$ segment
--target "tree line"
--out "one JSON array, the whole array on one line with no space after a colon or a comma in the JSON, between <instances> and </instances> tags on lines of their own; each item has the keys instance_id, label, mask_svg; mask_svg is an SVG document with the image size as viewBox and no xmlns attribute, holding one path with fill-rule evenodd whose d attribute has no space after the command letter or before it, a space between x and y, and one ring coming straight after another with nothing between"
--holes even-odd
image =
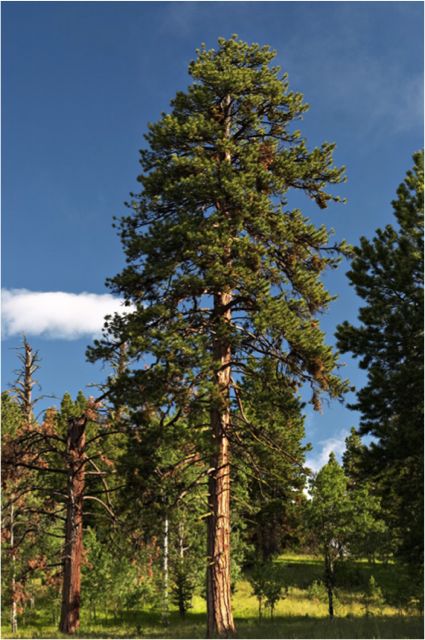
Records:
<instances>
[{"instance_id":1,"label":"tree line","mask_svg":"<svg viewBox=\"0 0 425 640\"><path fill-rule=\"evenodd\" d=\"M151 601L160 602L165 624L171 600L184 616L196 586L202 589L207 605L207 637L232 637L236 632L232 611L232 592L241 568L250 568L255 591L272 607L278 594L260 570L288 545L310 545L324 556L324 579L331 618L338 565L350 554L394 558L411 572L405 597L417 600L421 589L423 488L422 390L423 214L423 152L418 152L393 204L396 221L354 247L333 240L325 225L316 226L299 210L288 207L291 192L300 192L321 209L342 201L333 188L345 180L345 170L333 165L334 144L326 143L310 150L296 123L308 109L301 94L290 90L287 75L272 64L275 54L268 46L249 45L235 37L218 40L218 49L201 48L188 70L193 83L171 101L170 110L149 126L145 148L140 151L141 193L130 195L129 214L116 221L127 262L122 272L107 282L112 291L123 298L128 311L106 318L103 337L87 349L89 361L106 361L113 371L96 398L64 396L60 408L47 410L40 422L35 416L34 385L39 356L24 339L16 386L3 394L3 519L5 592L11 605L12 631L17 631L17 618L38 588L40 598L61 599L59 629L73 634L79 626L81 592L94 617L108 579L117 612ZM327 344L319 321L332 299L320 279L326 270L336 268L343 257L352 260L348 278L363 302L358 326L345 322L337 328L337 349L357 356L369 376L353 407L361 412L360 426L349 436L342 468L333 456L316 477L305 465L303 396L319 411L322 397L343 398L351 383L338 377L338 352ZM374 436L367 445L360 439L364 435Z\"/></svg>"}]
</instances>

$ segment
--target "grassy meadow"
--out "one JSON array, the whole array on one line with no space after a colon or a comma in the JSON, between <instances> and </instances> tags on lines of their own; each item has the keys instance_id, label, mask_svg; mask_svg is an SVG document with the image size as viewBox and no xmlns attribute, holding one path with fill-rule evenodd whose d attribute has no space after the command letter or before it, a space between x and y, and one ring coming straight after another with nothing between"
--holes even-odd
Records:
<instances>
[{"instance_id":1,"label":"grassy meadow","mask_svg":"<svg viewBox=\"0 0 425 640\"><path fill-rule=\"evenodd\" d=\"M238 638L424 638L423 620L417 613L382 604L370 608L367 615L361 584L372 574L386 596L396 587L398 578L395 564L376 564L372 566L365 562L351 563L340 577L341 587L336 590L336 615L333 621L328 619L327 603L322 594L312 592L311 585L322 576L322 561L314 556L286 554L277 561L282 577L282 583L288 586L287 596L276 604L273 620L266 609L261 622L258 618L258 603L247 580L243 579L238 582L233 601ZM124 611L117 616L110 612L99 612L95 622L92 614L83 605L80 631L74 636L80 638L205 638L205 601L197 594L193 600L193 606L184 619L180 618L176 609L171 606L168 624L164 623L160 611L150 607L142 610ZM47 606L40 610L36 606L25 615L16 637L25 638L64 638L57 630L57 625L53 621L58 612ZM3 612L2 637L7 638L12 637L7 622L7 613Z\"/></svg>"}]
</instances>

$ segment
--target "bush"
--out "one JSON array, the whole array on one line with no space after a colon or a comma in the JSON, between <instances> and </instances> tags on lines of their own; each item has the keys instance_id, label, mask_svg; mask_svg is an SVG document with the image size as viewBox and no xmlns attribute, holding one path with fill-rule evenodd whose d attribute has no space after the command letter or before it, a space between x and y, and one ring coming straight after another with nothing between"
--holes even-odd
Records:
<instances>
[{"instance_id":1,"label":"bush","mask_svg":"<svg viewBox=\"0 0 425 640\"><path fill-rule=\"evenodd\" d=\"M318 580L314 580L310 585L308 589L308 598L314 601L320 602L322 603L326 602L328 597L326 588L322 581Z\"/></svg>"}]
</instances>

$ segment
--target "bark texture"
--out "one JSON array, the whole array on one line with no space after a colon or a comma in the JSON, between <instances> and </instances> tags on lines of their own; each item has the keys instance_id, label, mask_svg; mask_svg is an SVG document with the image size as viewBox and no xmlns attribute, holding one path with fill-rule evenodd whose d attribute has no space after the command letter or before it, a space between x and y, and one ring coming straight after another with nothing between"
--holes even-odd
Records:
<instances>
[{"instance_id":1,"label":"bark texture","mask_svg":"<svg viewBox=\"0 0 425 640\"><path fill-rule=\"evenodd\" d=\"M214 449L211 462L212 472L209 479L209 499L208 540L207 597L208 637L228 638L235 635L235 627L232 613L230 583L230 472L229 443L230 415L229 396L231 368L231 349L226 339L216 338L214 346L215 359L219 366L216 376L216 386L218 394L211 409L211 422L213 445ZM229 323L231 317L230 305L231 293L222 293L215 296L214 309L217 316Z\"/></svg>"},{"instance_id":2,"label":"bark texture","mask_svg":"<svg viewBox=\"0 0 425 640\"><path fill-rule=\"evenodd\" d=\"M67 447L68 474L67 489L67 508L65 528L65 539L63 563L63 582L61 616L59 628L62 633L72 634L79 628L80 620L80 600L81 566L83 543L83 502L85 478L84 469L84 456L86 417L70 419L68 428Z\"/></svg>"}]
</instances>

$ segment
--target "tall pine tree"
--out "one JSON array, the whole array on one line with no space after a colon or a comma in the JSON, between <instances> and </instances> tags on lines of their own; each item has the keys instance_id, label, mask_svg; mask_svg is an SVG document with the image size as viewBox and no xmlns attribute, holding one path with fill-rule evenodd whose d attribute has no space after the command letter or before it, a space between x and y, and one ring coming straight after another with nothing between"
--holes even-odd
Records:
<instances>
[{"instance_id":1,"label":"tall pine tree","mask_svg":"<svg viewBox=\"0 0 425 640\"><path fill-rule=\"evenodd\" d=\"M108 319L104 338L89 352L90 359L109 358L126 342L130 368L114 386L117 398L140 415L149 403L170 404L185 414L208 415L209 491L207 594L208 636L228 637L235 632L230 595L230 486L232 403L237 408L233 381L258 373L251 361L266 356L273 360L282 384L296 388L305 383L311 385L313 402L317 409L321 391L339 397L345 386L334 373L336 355L325 343L316 318L332 300L319 279L325 267L335 267L345 244L330 244L326 227L317 228L297 209L289 211L285 196L290 189L302 191L321 208L338 199L327 187L343 181L343 170L332 165L333 144L325 143L311 151L293 125L308 109L301 94L290 91L286 74L281 76L279 67L271 66L275 53L268 46L248 45L234 36L228 40L220 37L217 50L202 47L188 69L193 83L171 101L171 110L148 128L147 147L140 152L142 191L129 202L131 213L120 220L120 232L128 266L108 284L136 309L125 316ZM205 420L197 428L205 428Z\"/></svg>"},{"instance_id":2,"label":"tall pine tree","mask_svg":"<svg viewBox=\"0 0 425 640\"><path fill-rule=\"evenodd\" d=\"M418 568L423 562L423 190L424 184L423 151L413 155L414 166L398 189L393 205L397 226L388 225L383 229L378 229L371 241L362 236L348 274L349 280L365 304L360 310L358 327L346 322L337 328L338 347L345 352L350 351L360 359L360 367L367 370L368 382L357 394L357 402L352 406L361 412L360 435L371 434L376 440L364 451L363 460L369 476L379 482L391 528L398 538L398 556L410 565L415 576L420 578ZM422 582L419 578L419 589L422 590Z\"/></svg>"}]
</instances>

